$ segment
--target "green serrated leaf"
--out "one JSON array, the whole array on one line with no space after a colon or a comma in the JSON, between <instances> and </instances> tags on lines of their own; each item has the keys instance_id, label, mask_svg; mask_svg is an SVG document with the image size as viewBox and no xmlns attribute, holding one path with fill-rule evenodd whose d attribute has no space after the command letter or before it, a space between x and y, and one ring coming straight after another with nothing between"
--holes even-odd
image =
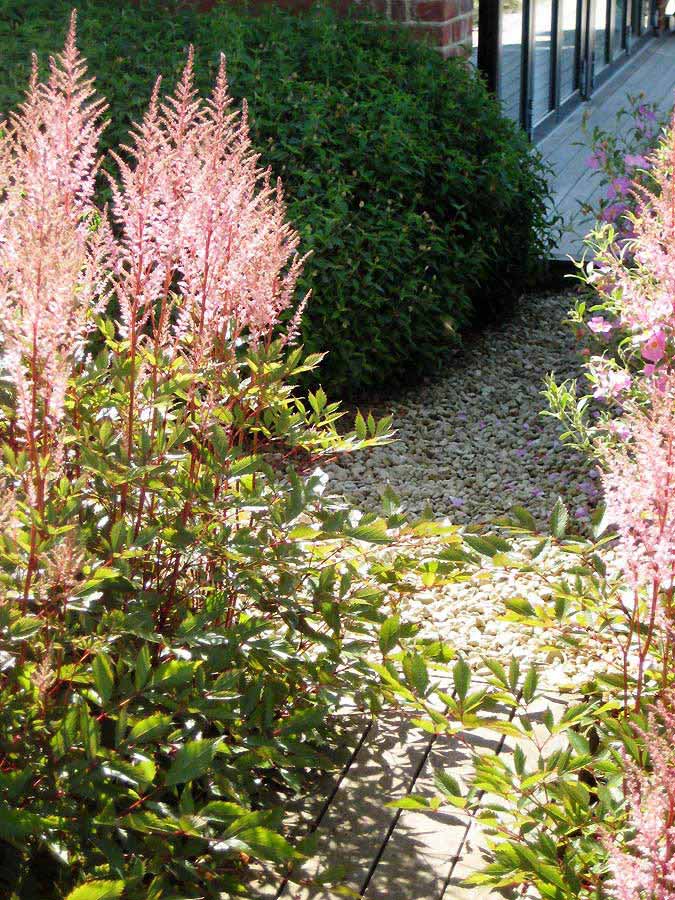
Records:
<instances>
[{"instance_id":1,"label":"green serrated leaf","mask_svg":"<svg viewBox=\"0 0 675 900\"><path fill-rule=\"evenodd\" d=\"M533 667L528 670L523 686L523 698L526 703L530 703L534 697L536 692L539 680L538 674L535 668Z\"/></svg>"},{"instance_id":2,"label":"green serrated leaf","mask_svg":"<svg viewBox=\"0 0 675 900\"><path fill-rule=\"evenodd\" d=\"M395 615L385 620L380 629L379 640L379 647L383 655L387 655L397 644L400 634L400 621L399 617Z\"/></svg>"},{"instance_id":3,"label":"green serrated leaf","mask_svg":"<svg viewBox=\"0 0 675 900\"><path fill-rule=\"evenodd\" d=\"M566 532L569 519L569 514L567 509L560 496L556 502L552 511L549 522L551 534L558 539L562 539Z\"/></svg>"},{"instance_id":4,"label":"green serrated leaf","mask_svg":"<svg viewBox=\"0 0 675 900\"><path fill-rule=\"evenodd\" d=\"M278 863L288 862L299 857L298 853L285 838L270 829L263 827L255 827L240 832L236 837L250 848L252 855L260 859L267 860Z\"/></svg>"},{"instance_id":5,"label":"green serrated leaf","mask_svg":"<svg viewBox=\"0 0 675 900\"><path fill-rule=\"evenodd\" d=\"M129 743L146 743L157 739L163 736L170 730L172 722L171 717L167 715L156 713L141 720L132 727L127 739Z\"/></svg>"},{"instance_id":6,"label":"green serrated leaf","mask_svg":"<svg viewBox=\"0 0 675 900\"><path fill-rule=\"evenodd\" d=\"M100 696L105 703L111 698L114 686L114 672L109 657L103 653L99 653L95 658L92 665L95 685Z\"/></svg>"},{"instance_id":7,"label":"green serrated leaf","mask_svg":"<svg viewBox=\"0 0 675 900\"><path fill-rule=\"evenodd\" d=\"M197 740L185 744L177 753L166 776L167 787L191 781L205 774L212 765L217 741L209 740Z\"/></svg>"},{"instance_id":8,"label":"green serrated leaf","mask_svg":"<svg viewBox=\"0 0 675 900\"><path fill-rule=\"evenodd\" d=\"M471 681L471 670L468 664L460 657L453 667L453 681L456 693L460 700L465 699L469 689Z\"/></svg>"},{"instance_id":9,"label":"green serrated leaf","mask_svg":"<svg viewBox=\"0 0 675 900\"><path fill-rule=\"evenodd\" d=\"M113 881L98 880L85 883L77 887L67 896L66 900L114 900L121 897L124 891L124 882L119 880Z\"/></svg>"},{"instance_id":10,"label":"green serrated leaf","mask_svg":"<svg viewBox=\"0 0 675 900\"><path fill-rule=\"evenodd\" d=\"M138 654L136 660L134 671L134 683L137 691L139 691L146 685L151 666L151 659L148 645L144 644Z\"/></svg>"}]
</instances>

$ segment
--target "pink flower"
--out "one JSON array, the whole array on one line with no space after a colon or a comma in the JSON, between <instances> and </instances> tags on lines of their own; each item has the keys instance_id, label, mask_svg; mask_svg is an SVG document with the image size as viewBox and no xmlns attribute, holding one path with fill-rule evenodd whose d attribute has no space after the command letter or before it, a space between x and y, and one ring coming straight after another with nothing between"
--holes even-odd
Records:
<instances>
[{"instance_id":1,"label":"pink flower","mask_svg":"<svg viewBox=\"0 0 675 900\"><path fill-rule=\"evenodd\" d=\"M673 404L675 389L675 379L672 374L664 392L650 383L649 406L645 412L637 410L622 417L622 423L631 435L623 446L607 454L602 482L608 520L617 525L619 554L624 561L624 571L629 584L637 586L656 584L665 590L672 584L675 571L675 410Z\"/></svg>"},{"instance_id":2,"label":"pink flower","mask_svg":"<svg viewBox=\"0 0 675 900\"><path fill-rule=\"evenodd\" d=\"M593 392L593 396L597 399L615 398L619 396L630 388L632 383L631 376L625 371L608 368L604 369L595 370L596 386Z\"/></svg>"},{"instance_id":3,"label":"pink flower","mask_svg":"<svg viewBox=\"0 0 675 900\"><path fill-rule=\"evenodd\" d=\"M626 194L630 191L632 184L631 179L626 176L623 176L613 179L607 191L607 198L612 199Z\"/></svg>"},{"instance_id":4,"label":"pink flower","mask_svg":"<svg viewBox=\"0 0 675 900\"><path fill-rule=\"evenodd\" d=\"M605 148L599 147L594 149L593 153L586 159L586 166L593 170L597 170L605 165L607 161L607 154Z\"/></svg>"},{"instance_id":5,"label":"pink flower","mask_svg":"<svg viewBox=\"0 0 675 900\"><path fill-rule=\"evenodd\" d=\"M652 772L648 773L627 758L624 759L625 774L624 789L628 803L629 822L627 830L632 836L627 840L620 840L614 835L604 834L603 841L609 854L611 876L609 880L610 896L617 900L675 900L675 761L673 743L675 736L675 715L673 711L673 697L670 693L649 715L647 730L635 729L648 748Z\"/></svg>"},{"instance_id":6,"label":"pink flower","mask_svg":"<svg viewBox=\"0 0 675 900\"><path fill-rule=\"evenodd\" d=\"M625 164L627 168L649 168L649 161L643 155L627 154L624 159Z\"/></svg>"},{"instance_id":7,"label":"pink flower","mask_svg":"<svg viewBox=\"0 0 675 900\"><path fill-rule=\"evenodd\" d=\"M607 152L604 147L600 146L601 147L596 147L586 161L587 168L596 170L603 167L607 162Z\"/></svg>"},{"instance_id":8,"label":"pink flower","mask_svg":"<svg viewBox=\"0 0 675 900\"><path fill-rule=\"evenodd\" d=\"M614 222L627 211L628 207L626 203L615 203L606 207L600 212L600 220L610 223Z\"/></svg>"},{"instance_id":9,"label":"pink flower","mask_svg":"<svg viewBox=\"0 0 675 900\"><path fill-rule=\"evenodd\" d=\"M93 207L94 184L98 167L98 143L104 102L95 98L92 82L75 44L76 19L73 13L64 50L51 60L49 78L41 84L35 57L28 94L19 114L13 116L0 139L0 348L16 395L17 423L24 444L35 447L38 440L53 453L59 453L58 433L63 414L68 380L81 354L94 317L105 306L111 238L107 222Z\"/></svg>"},{"instance_id":10,"label":"pink flower","mask_svg":"<svg viewBox=\"0 0 675 900\"><path fill-rule=\"evenodd\" d=\"M637 116L644 121L650 121L655 122L657 117L655 111L647 104L641 104L637 110Z\"/></svg>"},{"instance_id":11,"label":"pink flower","mask_svg":"<svg viewBox=\"0 0 675 900\"><path fill-rule=\"evenodd\" d=\"M608 430L620 439L624 441L630 437L630 429L620 418L610 421L608 426ZM595 492L597 495L597 490Z\"/></svg>"},{"instance_id":12,"label":"pink flower","mask_svg":"<svg viewBox=\"0 0 675 900\"><path fill-rule=\"evenodd\" d=\"M613 328L613 324L601 316L593 316L587 323L589 329L595 334L600 334L605 335L611 332Z\"/></svg>"},{"instance_id":13,"label":"pink flower","mask_svg":"<svg viewBox=\"0 0 675 900\"><path fill-rule=\"evenodd\" d=\"M132 133L133 165L114 155L121 173L121 186L111 179L113 213L119 226L121 248L116 286L124 333L144 333L150 323L153 343L173 353L179 351L197 368L205 359L225 357L234 343L242 338L254 344L268 338L294 300L294 289L304 261L297 252L299 236L286 222L281 183L272 184L269 171L261 171L250 140L246 104L240 115L233 111L222 57L213 93L205 103L195 89L192 48L174 96L160 103L158 82L145 117ZM289 332L297 330L297 318Z\"/></svg>"},{"instance_id":14,"label":"pink flower","mask_svg":"<svg viewBox=\"0 0 675 900\"><path fill-rule=\"evenodd\" d=\"M653 333L641 347L641 352L644 359L652 363L657 363L665 356L666 338L664 331L660 329Z\"/></svg>"}]
</instances>

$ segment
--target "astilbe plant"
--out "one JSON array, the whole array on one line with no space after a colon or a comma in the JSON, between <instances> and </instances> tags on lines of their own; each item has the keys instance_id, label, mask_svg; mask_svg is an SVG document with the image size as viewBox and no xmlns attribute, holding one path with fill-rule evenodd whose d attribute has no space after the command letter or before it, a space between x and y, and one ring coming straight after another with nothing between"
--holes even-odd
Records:
<instances>
[{"instance_id":1,"label":"astilbe plant","mask_svg":"<svg viewBox=\"0 0 675 900\"><path fill-rule=\"evenodd\" d=\"M614 525L617 537L614 547L626 587L625 609L630 625L624 647L624 661L627 677L629 653L634 650L639 657L635 703L639 710L646 665L657 649L653 642L659 643L658 650L662 657L662 680L665 687L671 677L672 608L675 568L675 400L673 379L670 375L656 386L652 383L647 407L629 409L622 419L625 429L623 441L606 449L603 455L604 469L601 480L606 507L605 516Z\"/></svg>"},{"instance_id":2,"label":"astilbe plant","mask_svg":"<svg viewBox=\"0 0 675 900\"><path fill-rule=\"evenodd\" d=\"M273 185L250 147L246 116L231 107L223 62L210 100L202 101L193 88L192 51L174 94L163 100L158 81L147 113L118 155L110 212L94 205L103 108L76 47L74 15L65 47L41 82L36 62L24 106L3 126L0 162L0 701L0 894L9 897L113 897L228 896L248 891L247 864L256 859L284 868L302 853L282 835L283 801L299 787L306 769L330 764L322 750L331 740L330 716L348 695L376 704L378 687L362 657L381 620L387 578L367 563L363 542L387 541L387 522L358 515L324 495L320 459L384 440L389 425L358 417L356 433L337 435L338 410L320 389L303 400L293 390L294 377L317 364L291 345L302 301L289 328L280 328L282 313L293 315L295 282L302 265L296 232L286 223L281 188Z\"/></svg>"},{"instance_id":3,"label":"astilbe plant","mask_svg":"<svg viewBox=\"0 0 675 900\"><path fill-rule=\"evenodd\" d=\"M604 892L616 900L664 900L675 895L673 844L675 816L673 741L673 579L675 560L673 443L675 439L675 409L672 338L675 321L673 298L675 214L675 131L672 124L645 165L650 169L650 183L633 179L630 188L636 202L630 218L630 241L622 245L612 227L600 228L590 239L595 258L583 274L590 293L578 302L572 317L578 327L589 335L598 355L590 357L586 373L595 387L593 397L577 397L568 384L558 391L551 381L549 392L563 421L591 439L601 467L606 521L613 526L615 537L613 549L621 589L614 595L624 620L616 630L623 651L623 671L616 683L623 691L621 728L599 715L592 728L596 737L606 731L610 738L607 745L620 758L625 807L624 816L616 815L612 831L603 831L606 854ZM600 400L595 423L589 421L588 410ZM607 784L606 765L599 765L597 778Z\"/></svg>"},{"instance_id":4,"label":"astilbe plant","mask_svg":"<svg viewBox=\"0 0 675 900\"><path fill-rule=\"evenodd\" d=\"M675 760L673 740L675 732L675 715L673 711L673 695L669 695L658 703L648 720L648 730L639 733L649 754L651 770L647 773L633 761L626 758L625 790L628 810L628 824L631 836L622 841L615 834L607 833L604 838L609 856L610 877L608 887L613 900L673 900L675 896Z\"/></svg>"}]
</instances>

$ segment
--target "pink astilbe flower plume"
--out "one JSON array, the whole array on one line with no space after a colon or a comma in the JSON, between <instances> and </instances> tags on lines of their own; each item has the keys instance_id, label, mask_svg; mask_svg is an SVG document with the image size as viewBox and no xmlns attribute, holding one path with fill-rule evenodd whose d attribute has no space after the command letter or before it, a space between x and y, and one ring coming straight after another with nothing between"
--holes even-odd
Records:
<instances>
[{"instance_id":1,"label":"pink astilbe flower plume","mask_svg":"<svg viewBox=\"0 0 675 900\"><path fill-rule=\"evenodd\" d=\"M650 340L654 334L662 334L665 340L675 333L675 122L674 116L668 139L649 160L655 190L634 182L632 189L640 201L634 220L630 249L631 265L626 265L622 253L612 247L602 255L602 264L607 267L609 291L618 298L620 324L636 337L637 343Z\"/></svg>"},{"instance_id":2,"label":"pink astilbe flower plume","mask_svg":"<svg viewBox=\"0 0 675 900\"><path fill-rule=\"evenodd\" d=\"M97 149L104 103L94 98L93 80L86 77L86 67L75 46L76 21L74 12L63 52L50 61L50 76L44 84L38 80L36 59L26 101L7 126L0 147L0 365L6 370L17 395L17 426L33 457L49 448L63 413L67 381L95 313L106 302L106 264L111 242L109 228L92 203L97 164Z\"/></svg>"},{"instance_id":3,"label":"pink astilbe flower plume","mask_svg":"<svg viewBox=\"0 0 675 900\"><path fill-rule=\"evenodd\" d=\"M633 836L626 843L620 843L615 836L605 835L604 841L608 851L611 877L608 884L611 900L675 900L675 716L672 695L657 705L656 710L649 715L649 731L639 731L649 753L652 771L647 773L626 758L624 788L627 800L629 817L628 826Z\"/></svg>"},{"instance_id":4,"label":"pink astilbe flower plume","mask_svg":"<svg viewBox=\"0 0 675 900\"><path fill-rule=\"evenodd\" d=\"M129 164L117 156L122 186L112 185L114 215L120 227L122 248L117 285L123 328L133 341L142 341L151 335L155 345L173 353L176 347L196 366L212 355L217 358L228 351L242 334L252 343L268 338L292 302L303 260L297 255L298 235L286 222L281 186L272 187L268 173L261 170L250 143L245 103L241 115L231 109L223 57L212 96L205 103L194 88L193 50L173 95L160 103L158 82L146 115L132 135Z\"/></svg>"},{"instance_id":5,"label":"pink astilbe flower plume","mask_svg":"<svg viewBox=\"0 0 675 900\"><path fill-rule=\"evenodd\" d=\"M249 139L247 108L244 102L241 117L231 113L224 62L222 56L215 88L210 100L200 111L200 118L194 133L193 176L188 185L180 264L181 307L175 333L178 338L190 338L192 353L217 352L245 331L249 340L255 342L269 335L293 300L296 282L303 262L297 255L298 235L286 222L281 185L271 186L269 172L260 170Z\"/></svg>"},{"instance_id":6,"label":"pink astilbe flower plume","mask_svg":"<svg viewBox=\"0 0 675 900\"><path fill-rule=\"evenodd\" d=\"M675 572L675 375L669 374L664 383L651 385L650 402L645 410L636 409L625 414L621 420L626 436L625 443L609 451L602 480L608 519L617 525L620 551L626 575L633 586L657 584L660 589L671 589Z\"/></svg>"}]
</instances>

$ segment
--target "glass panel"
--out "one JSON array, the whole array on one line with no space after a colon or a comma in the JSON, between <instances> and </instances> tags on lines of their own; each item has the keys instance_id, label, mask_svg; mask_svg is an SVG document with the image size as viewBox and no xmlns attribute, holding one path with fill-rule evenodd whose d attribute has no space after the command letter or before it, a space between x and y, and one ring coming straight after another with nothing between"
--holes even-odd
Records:
<instances>
[{"instance_id":1,"label":"glass panel","mask_svg":"<svg viewBox=\"0 0 675 900\"><path fill-rule=\"evenodd\" d=\"M595 31L594 70L596 74L602 70L607 64L607 0L596 0L596 27Z\"/></svg>"},{"instance_id":2,"label":"glass panel","mask_svg":"<svg viewBox=\"0 0 675 900\"><path fill-rule=\"evenodd\" d=\"M577 75L577 46L578 5L577 0L560 0L560 11L562 26L562 41L560 49L560 97L563 102L578 88Z\"/></svg>"},{"instance_id":3,"label":"glass panel","mask_svg":"<svg viewBox=\"0 0 675 900\"><path fill-rule=\"evenodd\" d=\"M523 0L504 0L504 8L502 24L502 67L500 83L500 94L505 114L518 121L520 117L522 43L523 13Z\"/></svg>"},{"instance_id":4,"label":"glass panel","mask_svg":"<svg viewBox=\"0 0 675 900\"><path fill-rule=\"evenodd\" d=\"M615 22L613 44L612 52L614 58L620 55L624 52L625 43L624 38L624 22L626 6L625 7L626 0L614 0L616 5L615 12Z\"/></svg>"},{"instance_id":5,"label":"glass panel","mask_svg":"<svg viewBox=\"0 0 675 900\"><path fill-rule=\"evenodd\" d=\"M535 11L535 38L533 84L533 119L535 124L543 118L550 109L552 49L551 41L552 33L552 0L536 0Z\"/></svg>"},{"instance_id":6,"label":"glass panel","mask_svg":"<svg viewBox=\"0 0 675 900\"><path fill-rule=\"evenodd\" d=\"M642 7L642 12L641 33L643 33L649 29L650 27L651 0L643 0Z\"/></svg>"},{"instance_id":7,"label":"glass panel","mask_svg":"<svg viewBox=\"0 0 675 900\"><path fill-rule=\"evenodd\" d=\"M478 29L479 13L479 0L474 0L473 5L473 19L472 42L472 50L470 58L470 62L475 66L477 65L478 41L479 33Z\"/></svg>"}]
</instances>

